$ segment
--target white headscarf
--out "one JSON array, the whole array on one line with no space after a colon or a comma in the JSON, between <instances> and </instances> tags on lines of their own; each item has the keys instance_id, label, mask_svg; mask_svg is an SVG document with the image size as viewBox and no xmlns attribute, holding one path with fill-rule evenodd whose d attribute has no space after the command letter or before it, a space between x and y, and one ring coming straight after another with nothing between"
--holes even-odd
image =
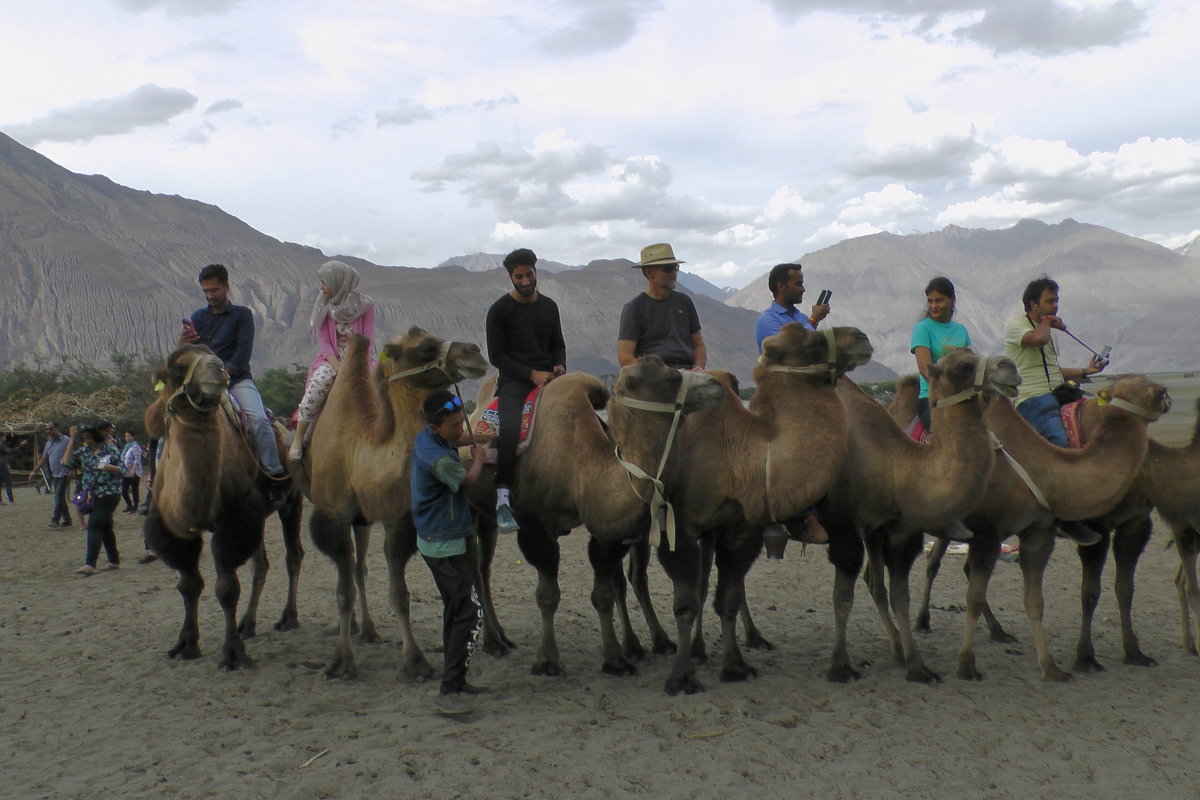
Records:
<instances>
[{"instance_id":1,"label":"white headscarf","mask_svg":"<svg viewBox=\"0 0 1200 800\"><path fill-rule=\"evenodd\" d=\"M318 274L322 281L332 292L332 297L328 298L319 290L310 320L310 328L314 329L321 325L328 314L337 322L347 324L357 319L374 305L374 301L357 290L360 277L356 270L343 262L332 260L322 265L318 270Z\"/></svg>"}]
</instances>

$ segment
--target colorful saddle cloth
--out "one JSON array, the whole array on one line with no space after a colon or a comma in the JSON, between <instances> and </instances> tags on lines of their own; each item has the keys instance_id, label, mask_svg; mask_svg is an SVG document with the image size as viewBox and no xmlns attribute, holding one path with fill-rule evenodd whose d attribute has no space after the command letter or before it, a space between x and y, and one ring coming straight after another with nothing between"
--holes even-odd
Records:
<instances>
[{"instance_id":1,"label":"colorful saddle cloth","mask_svg":"<svg viewBox=\"0 0 1200 800\"><path fill-rule=\"evenodd\" d=\"M1061 407L1060 412L1068 440L1068 447L1073 448L1080 448L1084 446L1082 440L1082 428L1080 418L1080 413L1086 398L1070 403Z\"/></svg>"},{"instance_id":2,"label":"colorful saddle cloth","mask_svg":"<svg viewBox=\"0 0 1200 800\"><path fill-rule=\"evenodd\" d=\"M915 441L920 442L928 442L931 436L931 432L926 429L919 417L914 416L911 421L904 429L906 434Z\"/></svg>"},{"instance_id":3,"label":"colorful saddle cloth","mask_svg":"<svg viewBox=\"0 0 1200 800\"><path fill-rule=\"evenodd\" d=\"M521 427L518 443L517 454L519 458L528 448L531 434L533 429L541 391L543 387L539 386L529 393L525 399L521 420ZM473 427L477 436L494 438L498 435L500 424L498 405L498 396L493 398ZM490 444L485 451L484 464L494 464L496 459L496 447Z\"/></svg>"}]
</instances>

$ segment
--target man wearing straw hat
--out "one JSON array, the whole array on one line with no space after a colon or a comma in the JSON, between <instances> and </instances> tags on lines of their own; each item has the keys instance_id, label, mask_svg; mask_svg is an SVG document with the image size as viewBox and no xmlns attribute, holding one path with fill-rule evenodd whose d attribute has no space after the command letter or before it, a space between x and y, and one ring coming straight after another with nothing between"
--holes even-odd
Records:
<instances>
[{"instance_id":1,"label":"man wearing straw hat","mask_svg":"<svg viewBox=\"0 0 1200 800\"><path fill-rule=\"evenodd\" d=\"M670 243L657 243L641 249L641 260L631 266L640 269L647 280L647 288L624 306L620 319L617 348L618 365L623 367L633 363L642 355L659 355L667 365L677 369L703 369L706 364L706 349L696 308L690 297L675 290L679 265L685 262L676 259Z\"/></svg>"}]
</instances>

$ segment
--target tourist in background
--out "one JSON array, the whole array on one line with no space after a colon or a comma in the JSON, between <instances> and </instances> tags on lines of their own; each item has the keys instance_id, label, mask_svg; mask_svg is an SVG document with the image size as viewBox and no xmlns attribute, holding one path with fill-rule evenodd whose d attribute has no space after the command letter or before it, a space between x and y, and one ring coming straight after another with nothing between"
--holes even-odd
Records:
<instances>
[{"instance_id":1,"label":"tourist in background","mask_svg":"<svg viewBox=\"0 0 1200 800\"><path fill-rule=\"evenodd\" d=\"M124 514L136 513L140 500L140 484L143 470L142 463L142 447L136 440L132 432L126 432L124 436L125 442L121 457L124 472L121 483L122 497L125 503Z\"/></svg>"},{"instance_id":2,"label":"tourist in background","mask_svg":"<svg viewBox=\"0 0 1200 800\"><path fill-rule=\"evenodd\" d=\"M83 472L80 482L82 490L93 495L94 505L87 515L87 530L84 565L75 570L77 575L88 576L97 573L97 562L102 545L107 557L107 564L100 569L117 569L120 563L112 517L120 500L122 470L120 449L106 440L106 432L113 427L108 422L77 428L73 425L70 430L70 444L63 456L62 463L72 469L78 468Z\"/></svg>"},{"instance_id":3,"label":"tourist in background","mask_svg":"<svg viewBox=\"0 0 1200 800\"><path fill-rule=\"evenodd\" d=\"M26 444L26 440L17 441L14 434L8 434L0 443L0 485L5 491L10 504L14 502L11 473L9 467L9 457ZM4 504L1 500L0 505Z\"/></svg>"},{"instance_id":4,"label":"tourist in background","mask_svg":"<svg viewBox=\"0 0 1200 800\"><path fill-rule=\"evenodd\" d=\"M951 350L960 347L969 347L971 343L969 334L965 326L953 319L956 309L956 296L954 284L947 277L939 276L930 280L925 289L926 305L925 316L914 326L910 341L910 351L914 356L919 374L920 388L917 403L918 416L926 431L931 430L931 421L929 397L929 365L935 364Z\"/></svg>"}]
</instances>

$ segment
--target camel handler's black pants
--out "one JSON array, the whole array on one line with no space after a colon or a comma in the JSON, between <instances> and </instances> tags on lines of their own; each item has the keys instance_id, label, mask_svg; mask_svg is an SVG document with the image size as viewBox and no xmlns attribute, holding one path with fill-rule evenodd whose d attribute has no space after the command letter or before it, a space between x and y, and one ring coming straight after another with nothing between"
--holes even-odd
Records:
<instances>
[{"instance_id":1,"label":"camel handler's black pants","mask_svg":"<svg viewBox=\"0 0 1200 800\"><path fill-rule=\"evenodd\" d=\"M482 627L482 611L474 588L469 549L465 554L438 558L422 556L429 567L443 601L443 638L444 660L440 690L441 694L459 693L465 689L467 672L478 634Z\"/></svg>"},{"instance_id":2,"label":"camel handler's black pants","mask_svg":"<svg viewBox=\"0 0 1200 800\"><path fill-rule=\"evenodd\" d=\"M535 387L532 381L518 379L506 381L496 389L496 394L498 398L499 432L497 443L497 456L494 482L498 486L511 487L514 479L524 400Z\"/></svg>"}]
</instances>

